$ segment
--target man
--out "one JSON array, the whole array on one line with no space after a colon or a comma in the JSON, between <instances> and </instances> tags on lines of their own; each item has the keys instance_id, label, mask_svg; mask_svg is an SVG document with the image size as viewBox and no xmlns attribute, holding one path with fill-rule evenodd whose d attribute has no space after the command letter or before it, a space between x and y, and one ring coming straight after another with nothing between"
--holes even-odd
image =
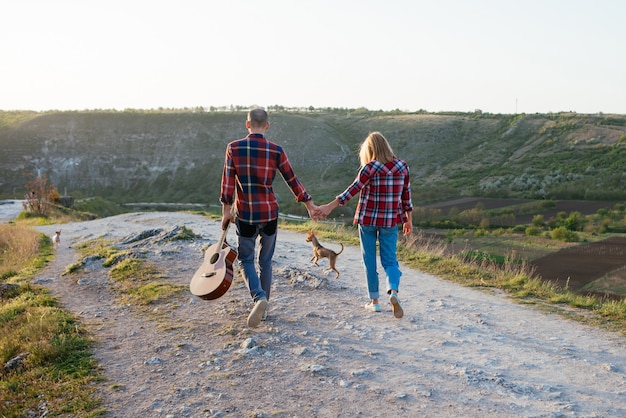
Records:
<instances>
[{"instance_id":1,"label":"man","mask_svg":"<svg viewBox=\"0 0 626 418\"><path fill-rule=\"evenodd\" d=\"M235 222L238 241L238 256L243 269L243 276L252 297L254 304L246 322L249 327L257 327L266 314L272 281L272 260L276 243L278 216L278 203L274 194L272 184L278 170L298 201L304 203L311 217L316 218L317 208L309 195L294 173L291 165L283 148L265 138L265 132L271 127L266 110L255 108L247 114L246 127L249 133L246 137L232 142L227 145L221 185L221 200L223 212L222 229L226 228L229 222ZM256 243L259 236L258 274L255 261Z\"/></svg>"}]
</instances>

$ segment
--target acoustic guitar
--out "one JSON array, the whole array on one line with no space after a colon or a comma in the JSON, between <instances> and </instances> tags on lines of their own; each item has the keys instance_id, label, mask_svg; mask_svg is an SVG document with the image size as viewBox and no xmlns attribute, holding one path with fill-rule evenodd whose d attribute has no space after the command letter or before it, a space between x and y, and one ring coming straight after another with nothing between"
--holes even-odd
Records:
<instances>
[{"instance_id":1,"label":"acoustic guitar","mask_svg":"<svg viewBox=\"0 0 626 418\"><path fill-rule=\"evenodd\" d=\"M190 284L190 290L192 294L206 300L212 300L223 296L230 287L233 279L233 263L237 256L237 252L225 241L229 225L228 223L222 234L218 243L212 245L206 250L203 262L194 275Z\"/></svg>"}]
</instances>

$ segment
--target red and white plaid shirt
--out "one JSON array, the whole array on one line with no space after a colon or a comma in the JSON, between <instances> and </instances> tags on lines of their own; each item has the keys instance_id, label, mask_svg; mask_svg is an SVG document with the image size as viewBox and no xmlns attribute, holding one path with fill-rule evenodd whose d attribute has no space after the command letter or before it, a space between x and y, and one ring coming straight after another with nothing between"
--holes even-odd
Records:
<instances>
[{"instance_id":1,"label":"red and white plaid shirt","mask_svg":"<svg viewBox=\"0 0 626 418\"><path fill-rule=\"evenodd\" d=\"M370 162L363 167L352 184L341 194L337 196L342 206L360 192L360 196L354 219L355 224L388 228L407 222L406 212L413 211L411 196L409 167L404 161L394 157L394 160L384 164L375 160Z\"/></svg>"},{"instance_id":2,"label":"red and white plaid shirt","mask_svg":"<svg viewBox=\"0 0 626 418\"><path fill-rule=\"evenodd\" d=\"M311 200L311 196L307 192L294 173L291 165L285 152L282 147L268 140L262 134L250 134L246 137L232 142L227 145L222 177L220 201L225 204L233 205L236 196L235 208L237 217L243 222L250 224L260 224L277 219L279 207L272 186L277 171L281 173L282 177L292 191L298 202L305 202Z\"/></svg>"}]
</instances>

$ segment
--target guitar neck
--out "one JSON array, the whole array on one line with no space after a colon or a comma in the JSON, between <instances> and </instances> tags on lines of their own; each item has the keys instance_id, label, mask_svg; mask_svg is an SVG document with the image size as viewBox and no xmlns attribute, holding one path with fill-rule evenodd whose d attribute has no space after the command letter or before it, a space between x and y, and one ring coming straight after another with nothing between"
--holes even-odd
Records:
<instances>
[{"instance_id":1,"label":"guitar neck","mask_svg":"<svg viewBox=\"0 0 626 418\"><path fill-rule=\"evenodd\" d=\"M222 249L226 238L227 233L230 223L230 221L228 221L224 230L223 231L219 241L218 250L218 251Z\"/></svg>"}]
</instances>

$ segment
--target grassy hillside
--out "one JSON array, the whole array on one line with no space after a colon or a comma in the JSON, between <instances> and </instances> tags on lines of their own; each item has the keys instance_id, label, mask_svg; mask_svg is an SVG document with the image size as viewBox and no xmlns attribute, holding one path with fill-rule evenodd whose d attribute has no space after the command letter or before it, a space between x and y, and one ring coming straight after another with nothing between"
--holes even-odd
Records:
<instances>
[{"instance_id":1,"label":"grassy hillside","mask_svg":"<svg viewBox=\"0 0 626 418\"><path fill-rule=\"evenodd\" d=\"M357 148L369 131L378 130L387 136L397 154L410 163L415 205L422 205L464 196L537 199L626 200L626 115L537 114L533 115L449 114L409 113L338 109L311 109L305 112L271 111L271 128L267 136L285 147L299 177L319 202L331 199L352 181L358 167ZM81 198L98 196L118 202L174 202L217 203L225 144L244 135L245 112L141 111L86 111L82 112L0 112L0 198L20 198L24 192L24 174L46 174L61 192ZM285 210L298 208L283 182L278 182L276 188Z\"/></svg>"}]
</instances>

